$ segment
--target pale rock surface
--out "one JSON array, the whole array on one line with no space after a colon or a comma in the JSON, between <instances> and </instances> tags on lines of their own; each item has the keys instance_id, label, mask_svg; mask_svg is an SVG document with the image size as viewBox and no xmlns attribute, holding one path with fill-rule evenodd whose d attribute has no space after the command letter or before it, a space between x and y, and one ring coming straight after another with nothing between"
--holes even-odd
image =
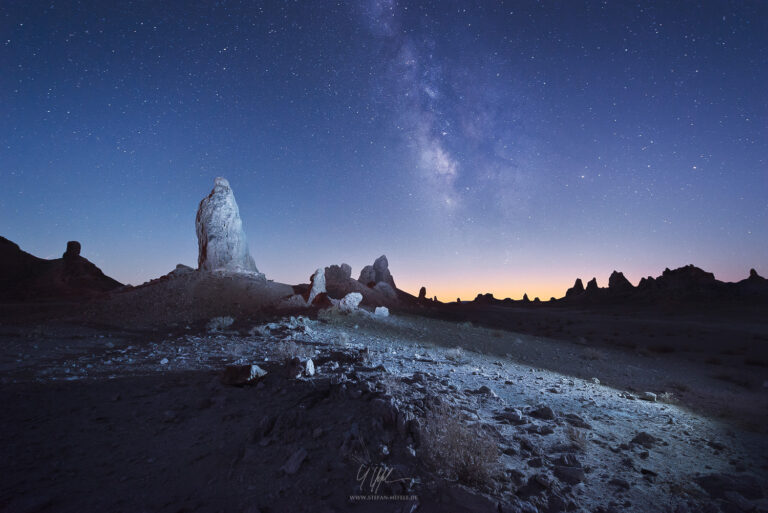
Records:
<instances>
[{"instance_id":1,"label":"pale rock surface","mask_svg":"<svg viewBox=\"0 0 768 513\"><path fill-rule=\"evenodd\" d=\"M375 308L374 315L378 317L388 317L389 315L389 309L384 306L380 306Z\"/></svg>"},{"instance_id":2,"label":"pale rock surface","mask_svg":"<svg viewBox=\"0 0 768 513\"><path fill-rule=\"evenodd\" d=\"M326 292L326 285L325 270L322 268L318 268L314 274L311 279L311 287L307 302L308 305L311 305L314 299L320 294Z\"/></svg>"},{"instance_id":3,"label":"pale rock surface","mask_svg":"<svg viewBox=\"0 0 768 513\"><path fill-rule=\"evenodd\" d=\"M238 272L258 272L247 246L246 237L235 198L229 183L225 178L217 177L213 189L209 195L200 202L196 218L196 227L199 248L198 265L198 270L209 271L222 270Z\"/></svg>"},{"instance_id":4,"label":"pale rock surface","mask_svg":"<svg viewBox=\"0 0 768 513\"><path fill-rule=\"evenodd\" d=\"M340 301L339 305L339 309L346 312L357 310L359 305L363 298L362 294L357 292L353 292L348 294Z\"/></svg>"}]
</instances>

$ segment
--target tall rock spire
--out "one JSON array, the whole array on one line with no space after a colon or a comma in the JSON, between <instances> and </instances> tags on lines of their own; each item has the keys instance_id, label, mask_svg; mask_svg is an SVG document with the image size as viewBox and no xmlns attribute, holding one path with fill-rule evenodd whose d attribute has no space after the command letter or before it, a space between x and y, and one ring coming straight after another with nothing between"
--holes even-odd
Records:
<instances>
[{"instance_id":1,"label":"tall rock spire","mask_svg":"<svg viewBox=\"0 0 768 513\"><path fill-rule=\"evenodd\" d=\"M200 202L196 218L196 229L199 248L198 269L206 271L223 270L238 272L258 272L253 259L249 252L237 204L232 190L227 179L217 176L213 189L209 195Z\"/></svg>"}]
</instances>

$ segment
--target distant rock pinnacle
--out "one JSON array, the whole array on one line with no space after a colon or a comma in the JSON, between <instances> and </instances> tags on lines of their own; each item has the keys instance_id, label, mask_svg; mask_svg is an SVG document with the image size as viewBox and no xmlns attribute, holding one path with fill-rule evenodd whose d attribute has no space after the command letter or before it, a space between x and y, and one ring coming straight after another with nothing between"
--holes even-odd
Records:
<instances>
[{"instance_id":1,"label":"distant rock pinnacle","mask_svg":"<svg viewBox=\"0 0 768 513\"><path fill-rule=\"evenodd\" d=\"M239 272L258 272L253 259L249 253L238 207L233 193L228 181L224 178L218 177L210 194L200 202L196 218L196 228L199 248L198 269L207 271L224 270Z\"/></svg>"}]
</instances>

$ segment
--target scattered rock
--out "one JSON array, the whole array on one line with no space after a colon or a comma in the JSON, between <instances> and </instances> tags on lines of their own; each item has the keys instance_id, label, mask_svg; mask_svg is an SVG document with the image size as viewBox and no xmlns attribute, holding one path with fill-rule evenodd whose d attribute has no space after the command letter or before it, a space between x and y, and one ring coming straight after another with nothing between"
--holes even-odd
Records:
<instances>
[{"instance_id":1,"label":"scattered rock","mask_svg":"<svg viewBox=\"0 0 768 513\"><path fill-rule=\"evenodd\" d=\"M578 414L569 413L564 416L564 419L570 424L575 427L586 429L591 429L591 426L582 418Z\"/></svg>"},{"instance_id":2,"label":"scattered rock","mask_svg":"<svg viewBox=\"0 0 768 513\"><path fill-rule=\"evenodd\" d=\"M530 416L544 420L553 420L555 417L555 413L550 407L545 405L541 405L534 410L530 412Z\"/></svg>"},{"instance_id":3,"label":"scattered rock","mask_svg":"<svg viewBox=\"0 0 768 513\"><path fill-rule=\"evenodd\" d=\"M657 398L656 394L652 392L644 392L642 396L643 400L652 402L656 402Z\"/></svg>"},{"instance_id":4,"label":"scattered rock","mask_svg":"<svg viewBox=\"0 0 768 513\"><path fill-rule=\"evenodd\" d=\"M629 443L640 445L647 448L651 448L659 440L653 436L646 432L639 432Z\"/></svg>"},{"instance_id":5,"label":"scattered rock","mask_svg":"<svg viewBox=\"0 0 768 513\"><path fill-rule=\"evenodd\" d=\"M315 368L314 363L312 359L307 359L307 360L304 364L304 371L305 375L310 377L315 375Z\"/></svg>"},{"instance_id":6,"label":"scattered rock","mask_svg":"<svg viewBox=\"0 0 768 513\"><path fill-rule=\"evenodd\" d=\"M581 462L577 459L575 455L568 453L566 453L557 458L554 463L557 465L567 467L575 467L582 468Z\"/></svg>"},{"instance_id":7,"label":"scattered rock","mask_svg":"<svg viewBox=\"0 0 768 513\"><path fill-rule=\"evenodd\" d=\"M375 308L374 315L378 317L388 317L389 315L389 309L384 306L380 306Z\"/></svg>"},{"instance_id":8,"label":"scattered rock","mask_svg":"<svg viewBox=\"0 0 768 513\"><path fill-rule=\"evenodd\" d=\"M198 269L208 271L223 270L239 272L258 272L254 261L249 252L237 204L229 183L225 178L216 177L213 189L209 195L200 202L196 218L196 228L199 248L198 263Z\"/></svg>"},{"instance_id":9,"label":"scattered rock","mask_svg":"<svg viewBox=\"0 0 768 513\"><path fill-rule=\"evenodd\" d=\"M232 386L240 386L254 384L267 374L267 371L266 371L257 365L254 364L250 365L228 365L225 369L220 378L221 384Z\"/></svg>"},{"instance_id":10,"label":"scattered rock","mask_svg":"<svg viewBox=\"0 0 768 513\"><path fill-rule=\"evenodd\" d=\"M559 480L568 484L574 485L579 483L585 481L586 477L582 468L574 467L558 466L560 465L554 467L554 474Z\"/></svg>"},{"instance_id":11,"label":"scattered rock","mask_svg":"<svg viewBox=\"0 0 768 513\"><path fill-rule=\"evenodd\" d=\"M297 473L301 465L306 458L308 453L304 448L300 448L295 452L293 454L280 469L283 472L288 475L292 475Z\"/></svg>"},{"instance_id":12,"label":"scattered rock","mask_svg":"<svg viewBox=\"0 0 768 513\"><path fill-rule=\"evenodd\" d=\"M620 478L613 478L607 483L609 484L623 490L628 490L631 486L629 482L624 479Z\"/></svg>"},{"instance_id":13,"label":"scattered rock","mask_svg":"<svg viewBox=\"0 0 768 513\"><path fill-rule=\"evenodd\" d=\"M358 307L363 298L362 294L357 292L349 293L342 298L339 303L339 309L345 312L350 312L358 309Z\"/></svg>"}]
</instances>

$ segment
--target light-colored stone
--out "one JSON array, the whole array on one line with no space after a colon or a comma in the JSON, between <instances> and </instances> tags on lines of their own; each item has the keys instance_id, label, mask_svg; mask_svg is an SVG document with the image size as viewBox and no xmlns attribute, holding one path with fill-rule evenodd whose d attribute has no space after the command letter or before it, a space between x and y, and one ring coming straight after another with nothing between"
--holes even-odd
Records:
<instances>
[{"instance_id":1,"label":"light-colored stone","mask_svg":"<svg viewBox=\"0 0 768 513\"><path fill-rule=\"evenodd\" d=\"M325 270L322 268L318 268L315 272L311 279L311 287L308 299L307 304L311 305L316 296L320 294L326 292Z\"/></svg>"},{"instance_id":2,"label":"light-colored stone","mask_svg":"<svg viewBox=\"0 0 768 513\"><path fill-rule=\"evenodd\" d=\"M389 315L389 309L384 306L380 306L375 308L374 315L378 317L388 317Z\"/></svg>"},{"instance_id":3,"label":"light-colored stone","mask_svg":"<svg viewBox=\"0 0 768 513\"><path fill-rule=\"evenodd\" d=\"M237 204L233 193L228 181L224 178L218 177L210 194L200 202L196 219L196 228L199 248L198 265L199 270L210 271L223 270L237 272L258 272L253 259L249 252Z\"/></svg>"},{"instance_id":4,"label":"light-colored stone","mask_svg":"<svg viewBox=\"0 0 768 513\"><path fill-rule=\"evenodd\" d=\"M307 360L304 365L304 371L305 375L310 377L315 375L315 367L314 363L312 359L307 359Z\"/></svg>"},{"instance_id":5,"label":"light-colored stone","mask_svg":"<svg viewBox=\"0 0 768 513\"><path fill-rule=\"evenodd\" d=\"M250 365L230 365L226 367L220 379L222 383L226 385L239 386L255 383L267 374L267 371L255 364Z\"/></svg>"},{"instance_id":6,"label":"light-colored stone","mask_svg":"<svg viewBox=\"0 0 768 513\"><path fill-rule=\"evenodd\" d=\"M357 292L353 292L348 294L340 301L339 305L339 309L346 312L353 311L358 309L359 305L363 298L362 294Z\"/></svg>"}]
</instances>

